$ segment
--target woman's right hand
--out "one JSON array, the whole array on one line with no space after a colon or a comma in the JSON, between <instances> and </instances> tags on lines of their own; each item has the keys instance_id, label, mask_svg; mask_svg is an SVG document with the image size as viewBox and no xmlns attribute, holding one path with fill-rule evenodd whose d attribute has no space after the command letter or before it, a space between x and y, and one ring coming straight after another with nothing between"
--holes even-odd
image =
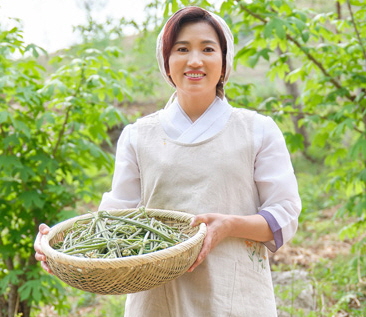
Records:
<instances>
[{"instance_id":1,"label":"woman's right hand","mask_svg":"<svg viewBox=\"0 0 366 317\"><path fill-rule=\"evenodd\" d=\"M41 246L41 240L42 236L48 234L50 229L46 224L40 224L38 233L34 244L34 248L36 252L35 254L35 258L36 260L41 262L41 267L49 273L53 274L52 270L49 267L46 262L46 257L42 251Z\"/></svg>"}]
</instances>

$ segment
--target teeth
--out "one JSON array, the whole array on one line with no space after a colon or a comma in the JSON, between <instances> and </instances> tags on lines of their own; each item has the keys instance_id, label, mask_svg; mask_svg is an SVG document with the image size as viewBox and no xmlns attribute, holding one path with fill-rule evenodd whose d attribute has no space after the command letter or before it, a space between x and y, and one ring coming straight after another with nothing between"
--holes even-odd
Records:
<instances>
[{"instance_id":1,"label":"teeth","mask_svg":"<svg viewBox=\"0 0 366 317\"><path fill-rule=\"evenodd\" d=\"M203 77L204 77L204 74L199 74L191 73L187 73L186 76L194 78Z\"/></svg>"}]
</instances>

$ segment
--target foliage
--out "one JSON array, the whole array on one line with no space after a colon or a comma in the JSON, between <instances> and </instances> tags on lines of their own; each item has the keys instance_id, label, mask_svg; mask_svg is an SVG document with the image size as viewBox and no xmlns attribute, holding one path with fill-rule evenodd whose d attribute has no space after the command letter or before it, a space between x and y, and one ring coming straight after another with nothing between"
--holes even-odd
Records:
<instances>
[{"instance_id":1,"label":"foliage","mask_svg":"<svg viewBox=\"0 0 366 317\"><path fill-rule=\"evenodd\" d=\"M268 65L267 76L273 81L283 81L283 91L266 99L247 97L247 87L233 85L228 93L233 104L250 108L272 115L280 122L293 122L292 128L283 130L287 143L292 152L301 152L312 164L314 169L322 168L328 172L325 182L316 184L315 188L325 185L324 192L319 191L319 196L312 190L315 197L322 197L327 192L334 204L343 203L337 212L338 217L353 219L341 229L341 238L354 239L353 249L358 260L366 251L366 221L366 193L365 189L366 135L366 37L361 35L366 33L366 3L359 1L344 1L334 2L334 11L317 13L309 9L299 9L293 1L284 0L274 1L257 0L250 3L243 1L225 1L221 7L220 14L227 15L240 48L236 55L236 62L252 68L264 63ZM356 268L347 272L348 279L352 279L352 285L362 285L362 281L365 277L365 271ZM304 216L313 210L303 209ZM245 45L238 41L245 36ZM338 274L337 278L343 275L339 269Z\"/></svg>"},{"instance_id":2,"label":"foliage","mask_svg":"<svg viewBox=\"0 0 366 317\"><path fill-rule=\"evenodd\" d=\"M288 118L293 122L293 128L284 132L289 147L292 152L300 151L315 164L324 162L331 169L328 178L328 189L336 189L347 200L344 206L339 212L340 216L348 215L359 218L344 232L345 236L355 237L365 231L365 212L366 208L365 183L366 134L365 130L366 100L366 40L359 35L366 34L366 4L358 1L344 1L338 3L338 12L317 13L310 10L297 8L294 2L286 0L272 1L259 0L249 3L242 1L225 1L221 7L220 15L230 15L231 26L237 39L247 31L246 43L241 47L236 55L236 62L254 68L260 61L268 63L267 76L273 81L283 80L284 92L263 100L256 98L245 98L247 87L233 86L229 92L229 98L238 106L243 106L272 114L281 122Z\"/></svg>"},{"instance_id":3,"label":"foliage","mask_svg":"<svg viewBox=\"0 0 366 317\"><path fill-rule=\"evenodd\" d=\"M222 3L218 13L225 18L232 30L238 49L234 63L253 68L259 65L267 64L266 76L273 81L282 81L284 90L266 98L252 94L254 84L231 84L226 91L228 97L234 106L247 108L271 115L280 123L293 121L292 127L286 126L284 133L289 148L293 153L298 151L315 164L329 166L328 189L335 189L340 192L346 202L339 212L339 216L357 216L358 220L343 230L342 235L350 238L358 236L365 231L366 201L365 187L366 137L366 36L366 3L358 0L350 0L334 1L334 11L318 13L310 9L297 7L294 0L259 0L249 1L227 0ZM207 1L185 1L171 0L164 3L166 17L178 8L190 4L213 8Z\"/></svg>"},{"instance_id":4,"label":"foliage","mask_svg":"<svg viewBox=\"0 0 366 317\"><path fill-rule=\"evenodd\" d=\"M226 94L232 105L252 109L272 116L280 124L291 152L300 154L311 163L310 169L319 170L323 179L306 193L302 219L316 215L317 207L311 200L311 194L315 202L322 200L324 196L328 196L327 203L341 204L336 216L349 219L341 229L340 234L341 239L352 239L356 259L366 252L366 187L366 150L366 2L357 0L342 0L332 2L333 6L328 13L305 8L292 0L255 0L251 1L225 0L217 12L229 23L233 33L237 48L234 64L256 69L266 69L266 76L277 85L281 82L281 88L276 93L259 95L253 94L256 83L232 83L226 90ZM187 5L187 1L171 0L166 3L165 8L166 17L179 7ZM348 271L353 282L362 285L362 281L365 277L365 269ZM200 5L202 1L196 0L188 3ZM206 8L213 7L207 3Z\"/></svg>"},{"instance_id":5,"label":"foliage","mask_svg":"<svg viewBox=\"0 0 366 317\"><path fill-rule=\"evenodd\" d=\"M52 302L61 313L73 308L64 301L66 294L62 284L51 276L42 274L34 262L32 246L39 222L44 219L53 224L75 213L75 206L78 201L88 202L100 194L96 180L101 170L112 170L112 157L100 149L101 142L108 140L107 128L125 119L110 104L141 92L150 96L155 85L156 62L152 68L154 40L162 24L161 11L165 19L179 8L188 5L197 5L217 11L229 24L234 34L237 50L235 65L267 72L265 82L231 83L226 90L227 97L232 105L251 109L273 116L284 132L288 146L296 160L295 169L299 170L299 183L304 204L301 220L304 225L311 218L318 218L321 210L335 204L343 204L336 215L348 220L341 224L341 238L353 242L354 254L349 265L344 262L320 261L312 270L321 299L320 306L322 316L335 315L338 310L347 310L347 302L353 296L360 298L366 296L361 286L365 276L363 255L365 254L366 200L365 192L366 122L366 3L358 0L344 0L328 2L327 12L300 7L294 0L257 0L249 1L225 0L219 9L208 0L152 0L148 7L150 14L142 27L125 20L96 24L89 15L87 26L75 28L83 35L84 43L52 59L50 76L35 58L24 58L31 54L36 57L43 52L38 46L23 43L20 30L16 28L0 32L0 207L1 214L0 221L0 317L8 309L7 315L14 316L16 304L26 317L31 304L35 307ZM121 26L134 25L144 35L137 40L136 50L124 54L126 47L121 52ZM323 303L323 297L336 299L335 303ZM16 52L23 57L17 61L10 57ZM267 80L280 89L267 89ZM333 290L338 285L347 292ZM352 312L357 316L357 308Z\"/></svg>"},{"instance_id":6,"label":"foliage","mask_svg":"<svg viewBox=\"0 0 366 317\"><path fill-rule=\"evenodd\" d=\"M116 47L107 47L103 50L89 49L80 50L52 74L47 77L44 69L35 59L41 50L36 46L23 44L21 31L16 27L10 30L0 31L0 71L2 75L0 81L0 223L1 230L0 241L0 316L14 316L17 312L22 313L24 317L29 316L31 306L37 307L41 303L53 302L58 310L65 309L63 285L55 279L42 273L34 258L33 244L40 221L46 221L51 225L76 213L75 206L78 201L88 202L101 197L95 189L95 171L111 170L113 166L113 157L101 149L101 143L109 140L107 129L126 119L112 106L113 100L122 101L129 93L128 88L133 83L130 75L121 69L117 71L110 69L112 59L119 58L121 51ZM12 59L13 54L24 56L30 51L34 56L17 60ZM53 61L62 62L64 56L56 56Z\"/></svg>"}]
</instances>

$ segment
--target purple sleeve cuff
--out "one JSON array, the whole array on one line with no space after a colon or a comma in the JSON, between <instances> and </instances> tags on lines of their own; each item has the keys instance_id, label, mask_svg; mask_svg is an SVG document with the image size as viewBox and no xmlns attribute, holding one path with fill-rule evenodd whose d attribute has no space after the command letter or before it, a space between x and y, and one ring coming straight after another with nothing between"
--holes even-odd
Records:
<instances>
[{"instance_id":1,"label":"purple sleeve cuff","mask_svg":"<svg viewBox=\"0 0 366 317\"><path fill-rule=\"evenodd\" d=\"M272 252L276 252L283 244L283 242L282 229L273 215L269 212L265 210L262 210L257 213L264 217L268 224L272 232L274 237L274 241L264 242L264 245Z\"/></svg>"}]
</instances>

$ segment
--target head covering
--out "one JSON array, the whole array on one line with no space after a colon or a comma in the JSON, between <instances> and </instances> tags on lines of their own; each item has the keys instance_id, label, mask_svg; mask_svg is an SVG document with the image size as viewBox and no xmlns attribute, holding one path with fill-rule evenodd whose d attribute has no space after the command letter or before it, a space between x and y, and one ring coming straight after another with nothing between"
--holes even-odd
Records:
<instances>
[{"instance_id":1,"label":"head covering","mask_svg":"<svg viewBox=\"0 0 366 317\"><path fill-rule=\"evenodd\" d=\"M200 8L208 13L217 21L221 28L224 34L226 41L227 45L226 62L226 70L224 78L224 86L228 80L233 66L234 50L234 45L233 36L230 29L224 20L219 16L204 9ZM163 42L162 40L165 29L167 22L175 15L172 15L168 20L161 31L157 38L156 55L160 71L167 83L173 87L175 87L167 74L164 66L163 49ZM179 9L175 14L180 11Z\"/></svg>"}]
</instances>

